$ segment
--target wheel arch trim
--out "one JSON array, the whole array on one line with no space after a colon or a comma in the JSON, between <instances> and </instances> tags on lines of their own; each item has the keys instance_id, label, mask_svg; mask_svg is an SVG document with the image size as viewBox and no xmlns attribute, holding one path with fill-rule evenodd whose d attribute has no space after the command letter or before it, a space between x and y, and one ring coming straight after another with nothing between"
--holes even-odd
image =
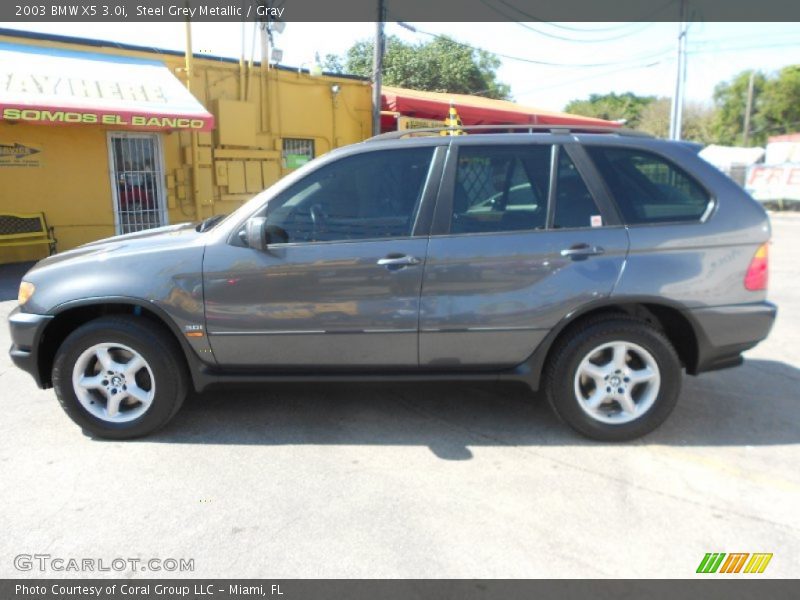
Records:
<instances>
[{"instance_id":1,"label":"wheel arch trim","mask_svg":"<svg viewBox=\"0 0 800 600\"><path fill-rule=\"evenodd\" d=\"M57 305L48 311L47 315L51 317L42 333L46 335L47 328L58 321L58 316L73 309L97 307L111 305L137 307L154 315L162 325L166 327L178 344L188 367L193 383L197 382L198 375L202 367L203 362L181 331L178 325L167 311L162 307L151 301L137 297L113 295L115 296L95 296L68 301ZM40 373L43 367L41 351L38 358L40 374L45 380L49 380L49 374ZM40 345L44 336L40 336Z\"/></svg>"},{"instance_id":2,"label":"wheel arch trim","mask_svg":"<svg viewBox=\"0 0 800 600\"><path fill-rule=\"evenodd\" d=\"M566 329L588 315L606 310L611 312L615 309L631 314L626 308L639 307L649 312L659 322L658 316L649 311L648 306L657 306L674 311L682 316L689 325L694 336L695 347L695 358L685 365L690 374L696 373L703 347L708 344L701 327L688 309L676 302L659 296L643 295L627 295L625 296L609 296L592 301L567 314L552 328L527 360L514 369L510 375L510 379L521 379L534 390L539 390L543 372L549 356L555 342Z\"/></svg>"}]
</instances>

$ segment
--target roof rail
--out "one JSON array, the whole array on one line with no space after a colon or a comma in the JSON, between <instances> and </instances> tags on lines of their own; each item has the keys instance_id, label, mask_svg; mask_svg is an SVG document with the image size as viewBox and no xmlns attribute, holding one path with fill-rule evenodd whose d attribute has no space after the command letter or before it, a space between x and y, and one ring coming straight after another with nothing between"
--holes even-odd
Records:
<instances>
[{"instance_id":1,"label":"roof rail","mask_svg":"<svg viewBox=\"0 0 800 600\"><path fill-rule=\"evenodd\" d=\"M508 125L498 124L496 125L472 125L452 127L447 126L393 131L377 135L367 139L366 142L396 139L411 135L420 134L438 135L442 132L468 131L479 131L495 132L499 130L504 130L509 133L514 132L524 133L547 132L554 134L587 133L602 133L636 137L654 137L646 133L623 128L605 126L583 125L585 126L575 125L512 124Z\"/></svg>"}]
</instances>

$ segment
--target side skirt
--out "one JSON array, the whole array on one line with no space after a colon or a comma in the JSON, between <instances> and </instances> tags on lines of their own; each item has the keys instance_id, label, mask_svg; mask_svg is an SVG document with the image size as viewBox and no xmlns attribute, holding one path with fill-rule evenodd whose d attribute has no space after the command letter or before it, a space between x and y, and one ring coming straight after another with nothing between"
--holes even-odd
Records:
<instances>
[{"instance_id":1,"label":"side skirt","mask_svg":"<svg viewBox=\"0 0 800 600\"><path fill-rule=\"evenodd\" d=\"M309 372L296 370L279 372L263 371L212 369L206 366L191 369L195 389L199 392L228 385L254 385L274 383L373 382L396 382L400 381L421 382L452 381L511 382L523 383L533 390L531 371L526 362L512 369L493 370L449 371L394 371L390 370Z\"/></svg>"}]
</instances>

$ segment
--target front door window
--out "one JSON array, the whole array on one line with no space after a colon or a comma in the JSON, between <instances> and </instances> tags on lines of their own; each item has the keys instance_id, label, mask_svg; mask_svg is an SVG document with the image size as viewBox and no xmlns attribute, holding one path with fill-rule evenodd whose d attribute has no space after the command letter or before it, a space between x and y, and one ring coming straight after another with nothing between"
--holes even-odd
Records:
<instances>
[{"instance_id":1,"label":"front door window","mask_svg":"<svg viewBox=\"0 0 800 600\"><path fill-rule=\"evenodd\" d=\"M372 152L346 157L319 169L291 187L269 203L265 213L274 241L293 243L391 239L410 237L430 166L433 147Z\"/></svg>"}]
</instances>

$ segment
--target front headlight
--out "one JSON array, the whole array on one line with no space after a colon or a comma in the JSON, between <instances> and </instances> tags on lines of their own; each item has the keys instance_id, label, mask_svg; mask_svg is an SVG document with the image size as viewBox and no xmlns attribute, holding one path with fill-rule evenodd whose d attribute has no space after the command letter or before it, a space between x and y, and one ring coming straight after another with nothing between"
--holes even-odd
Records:
<instances>
[{"instance_id":1,"label":"front headlight","mask_svg":"<svg viewBox=\"0 0 800 600\"><path fill-rule=\"evenodd\" d=\"M35 288L34 284L25 281L21 281L18 294L18 304L21 306L25 304L32 296L34 294Z\"/></svg>"}]
</instances>

